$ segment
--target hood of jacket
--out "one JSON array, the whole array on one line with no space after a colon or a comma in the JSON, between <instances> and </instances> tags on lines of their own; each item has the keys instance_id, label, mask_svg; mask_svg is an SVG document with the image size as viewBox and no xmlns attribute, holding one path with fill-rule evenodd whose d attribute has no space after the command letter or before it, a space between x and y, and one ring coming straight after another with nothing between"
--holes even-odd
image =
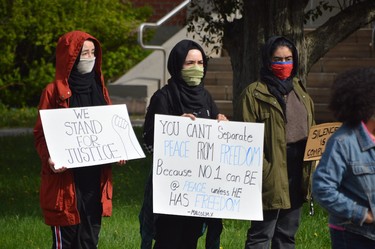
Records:
<instances>
[{"instance_id":1,"label":"hood of jacket","mask_svg":"<svg viewBox=\"0 0 375 249\"><path fill-rule=\"evenodd\" d=\"M262 48L262 64L263 70L268 73L266 74L273 75L271 68L272 58L273 51L275 42L281 40L281 39L286 41L292 45L293 63L293 70L292 70L290 78L292 78L296 76L298 71L298 53L297 48L296 48L294 43L288 39L282 36L274 36L270 38L269 38Z\"/></svg>"},{"instance_id":2,"label":"hood of jacket","mask_svg":"<svg viewBox=\"0 0 375 249\"><path fill-rule=\"evenodd\" d=\"M102 51L100 43L96 38L89 34L82 31L73 31L65 34L59 38L58 43L56 49L56 61L55 82L58 91L58 95L62 102L71 96L71 92L69 88L68 80L72 69L80 53L84 43L87 40L92 40L95 46L95 57L96 57L94 69L97 75L100 79L104 86L104 80L101 69L102 59Z\"/></svg>"}]
</instances>

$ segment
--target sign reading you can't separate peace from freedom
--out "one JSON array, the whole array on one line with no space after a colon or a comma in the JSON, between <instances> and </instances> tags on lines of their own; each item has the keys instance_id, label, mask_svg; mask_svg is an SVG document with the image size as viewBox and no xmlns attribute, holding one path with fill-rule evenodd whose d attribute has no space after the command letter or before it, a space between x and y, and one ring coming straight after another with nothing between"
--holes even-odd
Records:
<instances>
[{"instance_id":1,"label":"sign reading you can't separate peace from freedom","mask_svg":"<svg viewBox=\"0 0 375 249\"><path fill-rule=\"evenodd\" d=\"M117 162L120 160L127 160L141 158L145 157L136 137L129 118L126 105L107 105L102 106L75 108L67 108L40 110L40 114L44 133L51 159L55 164L55 168L60 168L64 166L70 168L89 166Z\"/></svg>"},{"instance_id":2,"label":"sign reading you can't separate peace from freedom","mask_svg":"<svg viewBox=\"0 0 375 249\"><path fill-rule=\"evenodd\" d=\"M263 220L261 195L262 187L262 170L264 125L257 123L248 123L212 120L198 118L194 121L189 118L176 116L156 115L155 120L153 167L153 207L154 213L172 214L176 215L249 220Z\"/></svg>"}]
</instances>

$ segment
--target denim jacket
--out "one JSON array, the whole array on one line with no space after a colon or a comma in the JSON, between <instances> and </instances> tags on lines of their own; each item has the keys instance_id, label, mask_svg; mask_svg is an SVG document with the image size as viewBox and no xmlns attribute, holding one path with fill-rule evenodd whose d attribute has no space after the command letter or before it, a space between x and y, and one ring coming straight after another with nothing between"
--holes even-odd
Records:
<instances>
[{"instance_id":1,"label":"denim jacket","mask_svg":"<svg viewBox=\"0 0 375 249\"><path fill-rule=\"evenodd\" d=\"M333 225L344 227L347 231L362 235L370 239L375 240L375 224L368 224L364 223L369 208L374 214L375 208L375 144L369 135L366 128L362 123L352 128L344 124L334 133L328 141L326 147L319 164L313 176L313 196L318 203L328 211L329 215L329 223Z\"/></svg>"}]
</instances>

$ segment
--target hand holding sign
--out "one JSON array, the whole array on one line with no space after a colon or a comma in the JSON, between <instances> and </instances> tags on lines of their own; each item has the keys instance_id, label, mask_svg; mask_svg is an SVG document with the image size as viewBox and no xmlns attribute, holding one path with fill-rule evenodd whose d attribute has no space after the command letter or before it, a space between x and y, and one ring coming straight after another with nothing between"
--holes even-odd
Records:
<instances>
[{"instance_id":1,"label":"hand holding sign","mask_svg":"<svg viewBox=\"0 0 375 249\"><path fill-rule=\"evenodd\" d=\"M49 152L54 165L55 170L64 167L69 168L89 166L117 162L123 163L127 160L145 157L133 131L127 111L126 105L110 105L108 106L99 106L79 108L71 108L40 110L43 127Z\"/></svg>"},{"instance_id":2,"label":"hand holding sign","mask_svg":"<svg viewBox=\"0 0 375 249\"><path fill-rule=\"evenodd\" d=\"M67 170L67 168L63 166L62 167L57 169L55 168L55 164L50 157L48 160L48 163L51 169L54 173L61 173Z\"/></svg>"}]
</instances>

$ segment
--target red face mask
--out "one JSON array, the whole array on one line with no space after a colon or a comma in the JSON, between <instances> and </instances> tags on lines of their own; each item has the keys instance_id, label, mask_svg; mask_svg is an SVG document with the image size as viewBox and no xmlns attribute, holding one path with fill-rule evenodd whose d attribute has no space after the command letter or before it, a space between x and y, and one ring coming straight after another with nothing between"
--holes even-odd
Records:
<instances>
[{"instance_id":1,"label":"red face mask","mask_svg":"<svg viewBox=\"0 0 375 249\"><path fill-rule=\"evenodd\" d=\"M290 76L293 69L293 61L288 61L284 62L272 62L271 67L273 74L280 79L283 80L287 79Z\"/></svg>"}]
</instances>

